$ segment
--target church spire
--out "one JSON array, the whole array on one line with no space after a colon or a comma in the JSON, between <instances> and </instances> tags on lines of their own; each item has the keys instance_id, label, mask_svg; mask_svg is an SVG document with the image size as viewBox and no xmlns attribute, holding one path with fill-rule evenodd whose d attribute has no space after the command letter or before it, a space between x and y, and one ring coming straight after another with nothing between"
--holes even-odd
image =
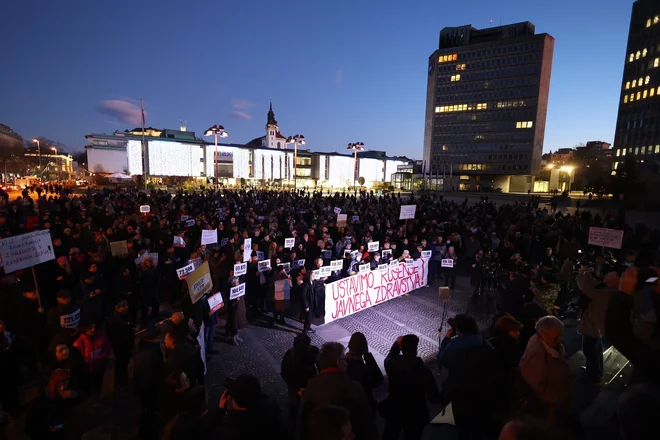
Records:
<instances>
[{"instance_id":1,"label":"church spire","mask_svg":"<svg viewBox=\"0 0 660 440\"><path fill-rule=\"evenodd\" d=\"M272 98L270 101L270 107L267 116L267 126L273 125L276 126L278 125L277 121L275 119L274 113L272 107Z\"/></svg>"}]
</instances>

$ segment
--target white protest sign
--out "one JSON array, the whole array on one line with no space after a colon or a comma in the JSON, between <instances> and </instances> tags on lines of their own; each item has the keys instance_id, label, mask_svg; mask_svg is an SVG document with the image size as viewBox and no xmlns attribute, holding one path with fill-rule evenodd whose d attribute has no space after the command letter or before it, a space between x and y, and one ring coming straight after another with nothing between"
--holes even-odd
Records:
<instances>
[{"instance_id":1,"label":"white protest sign","mask_svg":"<svg viewBox=\"0 0 660 440\"><path fill-rule=\"evenodd\" d=\"M330 262L330 266L331 270L341 270L343 266L343 260L334 260Z\"/></svg>"},{"instance_id":2,"label":"white protest sign","mask_svg":"<svg viewBox=\"0 0 660 440\"><path fill-rule=\"evenodd\" d=\"M110 247L112 257L113 256L119 256L126 255L129 253L126 240L121 240L123 241L118 241L110 242Z\"/></svg>"},{"instance_id":3,"label":"white protest sign","mask_svg":"<svg viewBox=\"0 0 660 440\"><path fill-rule=\"evenodd\" d=\"M188 260L188 262L193 264L194 268L196 269L202 265L202 258L200 257L195 258L190 260Z\"/></svg>"},{"instance_id":4,"label":"white protest sign","mask_svg":"<svg viewBox=\"0 0 660 440\"><path fill-rule=\"evenodd\" d=\"M247 263L243 263L235 264L234 267L234 276L238 276L245 275L247 271Z\"/></svg>"},{"instance_id":5,"label":"white protest sign","mask_svg":"<svg viewBox=\"0 0 660 440\"><path fill-rule=\"evenodd\" d=\"M360 219L360 217L358 216L352 216L352 221L354 222L358 222Z\"/></svg>"},{"instance_id":6,"label":"white protest sign","mask_svg":"<svg viewBox=\"0 0 660 440\"><path fill-rule=\"evenodd\" d=\"M194 219L190 219L186 222L186 226L189 227L191 227L195 225L195 223L196 223Z\"/></svg>"},{"instance_id":7,"label":"white protest sign","mask_svg":"<svg viewBox=\"0 0 660 440\"><path fill-rule=\"evenodd\" d=\"M214 313L220 309L224 306L224 304L221 292L219 292L208 298L207 299L210 309L210 314Z\"/></svg>"},{"instance_id":8,"label":"white protest sign","mask_svg":"<svg viewBox=\"0 0 660 440\"><path fill-rule=\"evenodd\" d=\"M332 283L326 284L325 289L325 323L331 322L337 319L345 317L378 304L411 292L427 285L429 260L417 259L412 266L399 265L387 267L385 272L375 271L369 271L365 273L359 273Z\"/></svg>"},{"instance_id":9,"label":"white protest sign","mask_svg":"<svg viewBox=\"0 0 660 440\"><path fill-rule=\"evenodd\" d=\"M409 258L406 258L405 261L405 265L409 267L409 266L413 266L414 264L414 260Z\"/></svg>"},{"instance_id":10,"label":"white protest sign","mask_svg":"<svg viewBox=\"0 0 660 440\"><path fill-rule=\"evenodd\" d=\"M392 266L397 266L399 263L400 262L396 259L394 259L390 261L389 265Z\"/></svg>"},{"instance_id":11,"label":"white protest sign","mask_svg":"<svg viewBox=\"0 0 660 440\"><path fill-rule=\"evenodd\" d=\"M400 213L399 220L413 219L415 218L416 210L416 205L401 205L400 209Z\"/></svg>"},{"instance_id":12,"label":"white protest sign","mask_svg":"<svg viewBox=\"0 0 660 440\"><path fill-rule=\"evenodd\" d=\"M424 258L431 258L432 254L432 251L430 250L425 250L421 251L421 257Z\"/></svg>"},{"instance_id":13,"label":"white protest sign","mask_svg":"<svg viewBox=\"0 0 660 440\"><path fill-rule=\"evenodd\" d=\"M618 230L606 228L590 227L589 229L588 244L590 245L599 246L616 249L621 249L624 234L623 230Z\"/></svg>"},{"instance_id":14,"label":"white protest sign","mask_svg":"<svg viewBox=\"0 0 660 440\"><path fill-rule=\"evenodd\" d=\"M201 245L217 244L217 232L216 228L211 230L202 230L201 243Z\"/></svg>"},{"instance_id":15,"label":"white protest sign","mask_svg":"<svg viewBox=\"0 0 660 440\"><path fill-rule=\"evenodd\" d=\"M192 273L195 269L195 267L193 263L191 263L179 269L176 270L179 281L185 278L188 274Z\"/></svg>"},{"instance_id":16,"label":"white protest sign","mask_svg":"<svg viewBox=\"0 0 660 440\"><path fill-rule=\"evenodd\" d=\"M336 214L340 214L342 210L340 209L342 208L336 207L335 207L333 211Z\"/></svg>"},{"instance_id":17,"label":"white protest sign","mask_svg":"<svg viewBox=\"0 0 660 440\"><path fill-rule=\"evenodd\" d=\"M55 255L49 230L43 230L14 236L6 238L0 240L0 258L6 274L55 259Z\"/></svg>"},{"instance_id":18,"label":"white protest sign","mask_svg":"<svg viewBox=\"0 0 660 440\"><path fill-rule=\"evenodd\" d=\"M173 237L173 246L176 247L184 247L185 245L184 239L178 235Z\"/></svg>"},{"instance_id":19,"label":"white protest sign","mask_svg":"<svg viewBox=\"0 0 660 440\"><path fill-rule=\"evenodd\" d=\"M140 212L143 213L149 213L150 211L150 205L141 205L140 208Z\"/></svg>"},{"instance_id":20,"label":"white protest sign","mask_svg":"<svg viewBox=\"0 0 660 440\"><path fill-rule=\"evenodd\" d=\"M285 271L285 273L289 274L291 270L291 263L289 262L285 262L287 263L281 263Z\"/></svg>"},{"instance_id":21,"label":"white protest sign","mask_svg":"<svg viewBox=\"0 0 660 440\"><path fill-rule=\"evenodd\" d=\"M332 267L330 266L324 266L319 269L320 275L322 277L328 277L332 275Z\"/></svg>"},{"instance_id":22,"label":"white protest sign","mask_svg":"<svg viewBox=\"0 0 660 440\"><path fill-rule=\"evenodd\" d=\"M453 268L454 266L454 260L450 258L451 259L442 259L441 262L441 267L446 268Z\"/></svg>"},{"instance_id":23,"label":"white protest sign","mask_svg":"<svg viewBox=\"0 0 660 440\"><path fill-rule=\"evenodd\" d=\"M240 297L245 295L245 283L242 283L237 286L233 287L231 287L230 292L230 300L234 300L240 298Z\"/></svg>"},{"instance_id":24,"label":"white protest sign","mask_svg":"<svg viewBox=\"0 0 660 440\"><path fill-rule=\"evenodd\" d=\"M326 259L330 260L328 259L332 258L332 252L333 251L324 249L324 250L321 251L322 255L322 258Z\"/></svg>"},{"instance_id":25,"label":"white protest sign","mask_svg":"<svg viewBox=\"0 0 660 440\"><path fill-rule=\"evenodd\" d=\"M388 250L383 250L381 253L382 257L387 257L387 256L391 257L392 255L392 250L390 249L386 249Z\"/></svg>"},{"instance_id":26,"label":"white protest sign","mask_svg":"<svg viewBox=\"0 0 660 440\"><path fill-rule=\"evenodd\" d=\"M322 278L321 274L319 273L321 272L320 269L316 269L318 270L313 270L311 273L311 280L313 281Z\"/></svg>"},{"instance_id":27,"label":"white protest sign","mask_svg":"<svg viewBox=\"0 0 660 440\"><path fill-rule=\"evenodd\" d=\"M375 241L377 242L369 242L368 245L368 252L377 252L379 249L379 242Z\"/></svg>"},{"instance_id":28,"label":"white protest sign","mask_svg":"<svg viewBox=\"0 0 660 440\"><path fill-rule=\"evenodd\" d=\"M347 224L347 214L338 214L337 217L337 227L345 227Z\"/></svg>"},{"instance_id":29,"label":"white protest sign","mask_svg":"<svg viewBox=\"0 0 660 440\"><path fill-rule=\"evenodd\" d=\"M81 314L80 309L76 309L74 312L64 315L60 315L60 328L74 329L78 327L80 320L80 316Z\"/></svg>"},{"instance_id":30,"label":"white protest sign","mask_svg":"<svg viewBox=\"0 0 660 440\"><path fill-rule=\"evenodd\" d=\"M300 259L298 260L294 260L292 263L292 268L294 269L298 269L304 267L305 263L305 259Z\"/></svg>"},{"instance_id":31,"label":"white protest sign","mask_svg":"<svg viewBox=\"0 0 660 440\"><path fill-rule=\"evenodd\" d=\"M378 271L381 273L387 272L388 266L387 264L379 264L378 267Z\"/></svg>"},{"instance_id":32,"label":"white protest sign","mask_svg":"<svg viewBox=\"0 0 660 440\"><path fill-rule=\"evenodd\" d=\"M368 272L370 269L370 264L368 263L360 265L359 266L359 273L361 273Z\"/></svg>"},{"instance_id":33,"label":"white protest sign","mask_svg":"<svg viewBox=\"0 0 660 440\"><path fill-rule=\"evenodd\" d=\"M269 260L261 260L263 261L258 261L258 270L259 272L263 272L267 271L271 269L271 261Z\"/></svg>"},{"instance_id":34,"label":"white protest sign","mask_svg":"<svg viewBox=\"0 0 660 440\"><path fill-rule=\"evenodd\" d=\"M250 261L252 252L251 238L247 238L244 240L243 261L246 262Z\"/></svg>"},{"instance_id":35,"label":"white protest sign","mask_svg":"<svg viewBox=\"0 0 660 440\"><path fill-rule=\"evenodd\" d=\"M212 281L208 262L205 262L185 278L188 286L190 298L192 303L195 304L203 295L212 291Z\"/></svg>"},{"instance_id":36,"label":"white protest sign","mask_svg":"<svg viewBox=\"0 0 660 440\"><path fill-rule=\"evenodd\" d=\"M295 243L295 238L286 238L284 247L288 249L292 249L294 247Z\"/></svg>"}]
</instances>

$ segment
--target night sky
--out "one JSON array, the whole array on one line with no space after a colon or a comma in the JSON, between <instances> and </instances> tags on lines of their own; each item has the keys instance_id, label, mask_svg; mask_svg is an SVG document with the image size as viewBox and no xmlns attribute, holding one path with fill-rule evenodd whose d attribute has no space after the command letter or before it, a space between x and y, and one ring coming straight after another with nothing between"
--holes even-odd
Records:
<instances>
[{"instance_id":1,"label":"night sky","mask_svg":"<svg viewBox=\"0 0 660 440\"><path fill-rule=\"evenodd\" d=\"M305 134L310 149L317 151L344 151L348 142L363 141L366 148L417 158L422 156L428 56L437 48L439 31L444 27L470 24L478 28L524 21L534 22L537 33L548 33L556 39L544 152L592 140L613 141L632 0L611 1L581 0L530 1L526 0L416 1L365 0L305 1L115 0L3 0L2 5L2 67L0 71L0 120L28 139L41 135L66 144L71 152L81 151L85 144L84 134L110 132L140 126L140 98L144 99L148 125L159 128L178 128L180 118L199 136L208 126L222 123L230 134L229 142L244 143L263 134L270 97L283 135Z\"/></svg>"}]
</instances>

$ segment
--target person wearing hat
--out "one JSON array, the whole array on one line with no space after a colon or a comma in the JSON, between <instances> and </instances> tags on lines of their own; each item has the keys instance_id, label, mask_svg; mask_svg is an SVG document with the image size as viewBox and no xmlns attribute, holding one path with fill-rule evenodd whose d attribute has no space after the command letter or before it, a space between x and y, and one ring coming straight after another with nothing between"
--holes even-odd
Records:
<instances>
[{"instance_id":1,"label":"person wearing hat","mask_svg":"<svg viewBox=\"0 0 660 440\"><path fill-rule=\"evenodd\" d=\"M81 312L78 304L73 302L71 292L67 290L59 290L56 295L57 304L47 312L47 323L51 339L59 334L64 334L71 336L75 333L80 321Z\"/></svg>"}]
</instances>

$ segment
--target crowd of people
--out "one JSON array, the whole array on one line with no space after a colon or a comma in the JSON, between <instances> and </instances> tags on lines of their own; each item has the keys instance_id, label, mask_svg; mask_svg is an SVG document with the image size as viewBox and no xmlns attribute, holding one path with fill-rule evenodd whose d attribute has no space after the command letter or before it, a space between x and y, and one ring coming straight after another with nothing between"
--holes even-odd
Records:
<instances>
[{"instance_id":1,"label":"crowd of people","mask_svg":"<svg viewBox=\"0 0 660 440\"><path fill-rule=\"evenodd\" d=\"M561 438L552 428L576 431L571 409L571 377L562 343L564 327L561 317L571 308L580 310L586 380L598 383L603 379L603 336L634 364L636 384L623 399L619 414L625 439L646 426L632 408L657 404L658 357L657 342L657 266L658 232L642 225L630 229L619 215L549 213L535 201L498 205L484 198L478 203L448 201L437 195L410 196L334 193L211 190L170 193L163 191L100 190L74 195L56 187L11 201L0 197L0 239L40 230L49 230L56 259L27 269L4 275L0 282L0 387L4 420L27 413L26 432L33 438L79 439L85 427L79 410L105 393L109 364L114 372L111 383L117 390L133 390L140 401L139 438L306 439L376 439L382 430L384 439L419 439L430 420L429 405L451 406L460 439ZM469 311L442 324L437 361L443 380L439 387L435 369L418 356L418 337L410 333L395 340L385 360L383 372L369 350L365 334L354 333L347 348L333 341L317 348L311 345L312 324L325 316L325 284L352 275L365 262L373 269L392 260L416 259L430 251L429 283L439 282L455 291L457 276L468 275L472 286ZM256 320L265 320L272 326L283 324L286 316L301 320L304 328L282 360L281 374L288 387L286 411L262 391L259 378L245 374L227 381L220 403L207 405L205 359L218 355L219 343L243 344L242 330ZM213 288L199 300L193 299L176 269L208 262ZM588 246L589 227L594 226L624 230L623 253ZM41 393L26 409L19 391L25 384L35 384ZM401 204L417 205L416 219L406 222L398 220ZM337 258L343 265L324 277L311 275ZM217 230L217 243L201 245L202 230ZM209 302L216 291L224 304L218 311ZM244 283L245 295L233 298L230 289ZM248 261L246 274L234 274L235 264ZM110 243L125 242L126 252L116 253ZM381 400L375 391L387 382L387 397ZM344 224L337 222L337 208L350 219ZM485 320L493 324L484 332L477 323ZM368 251L372 242L378 242L378 251ZM287 296L275 292L286 284Z\"/></svg>"}]
</instances>

